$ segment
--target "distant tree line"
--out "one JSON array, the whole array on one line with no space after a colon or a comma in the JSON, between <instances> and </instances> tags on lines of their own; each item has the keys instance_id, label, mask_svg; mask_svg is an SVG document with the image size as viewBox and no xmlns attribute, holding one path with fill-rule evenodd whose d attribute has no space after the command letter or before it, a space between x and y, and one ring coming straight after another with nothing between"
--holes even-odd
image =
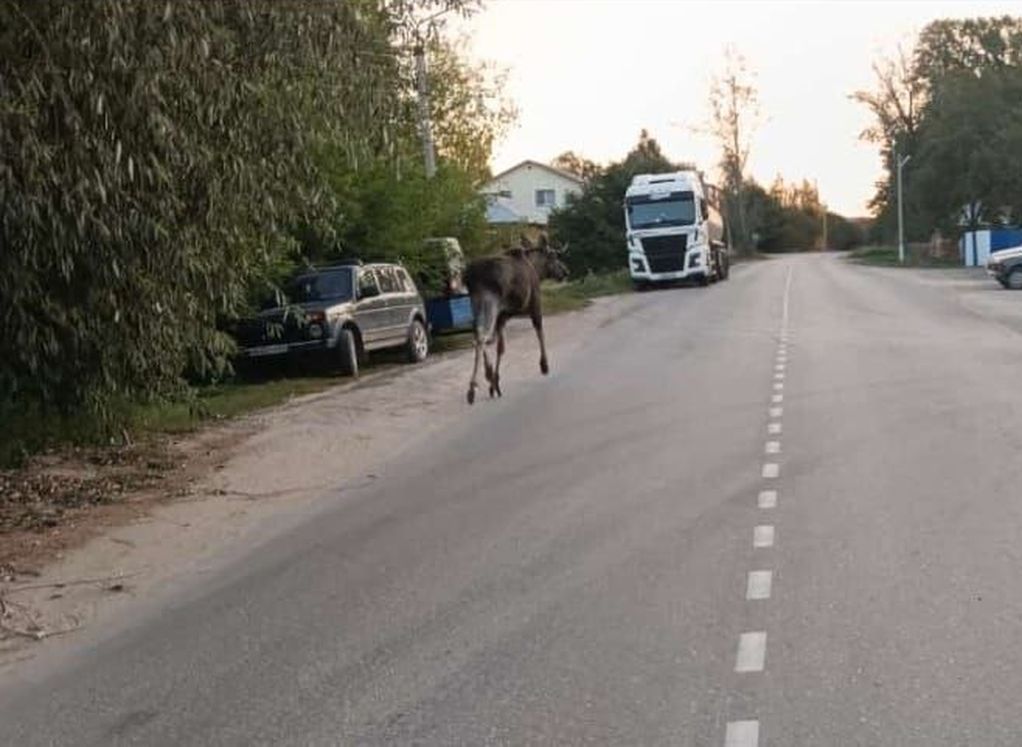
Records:
<instances>
[{"instance_id":1,"label":"distant tree line","mask_svg":"<svg viewBox=\"0 0 1022 747\"><path fill-rule=\"evenodd\" d=\"M456 234L472 247L485 242L485 206L475 187L487 173L491 146L515 116L492 69L467 63L464 54L422 19L472 12L472 0L0 0L0 414L35 408L41 412L106 414L113 399L162 397L181 392L187 380L206 380L225 375L233 344L220 330L223 320L244 312L254 297L272 288L289 270L305 263L354 254L414 261L423 237ZM431 105L440 170L428 184L422 167L412 47L424 43L431 68Z\"/></svg>"},{"instance_id":2,"label":"distant tree line","mask_svg":"<svg viewBox=\"0 0 1022 747\"><path fill-rule=\"evenodd\" d=\"M927 240L936 229L946 235L957 231L967 204L982 206L970 223L1017 224L1022 220L1022 17L1004 17L937 20L924 27L911 50L899 50L897 56L875 62L876 90L856 92L853 97L871 110L875 122L862 136L880 146L885 172L870 205L876 216L876 239L894 240L897 222L895 153L912 157L903 169L906 233L911 240Z\"/></svg>"},{"instance_id":3,"label":"distant tree line","mask_svg":"<svg viewBox=\"0 0 1022 747\"><path fill-rule=\"evenodd\" d=\"M692 163L672 161L664 155L658 142L643 130L636 146L620 161L601 166L573 152L563 153L553 161L553 165L581 176L586 181L581 194L569 197L567 205L550 216L550 231L558 241L569 243L568 264L574 276L626 268L625 222L623 208L624 194L634 175L695 169ZM721 206L732 232L738 231L735 221L740 214L749 235L744 246L732 237L737 250L770 252L803 251L821 247L824 227L824 210L815 187L808 183L788 185L779 177L768 190L749 178L743 178L741 191L725 192L725 204ZM861 231L842 216L827 212L828 248L846 249L862 242ZM732 201L741 199L741 211Z\"/></svg>"}]
</instances>

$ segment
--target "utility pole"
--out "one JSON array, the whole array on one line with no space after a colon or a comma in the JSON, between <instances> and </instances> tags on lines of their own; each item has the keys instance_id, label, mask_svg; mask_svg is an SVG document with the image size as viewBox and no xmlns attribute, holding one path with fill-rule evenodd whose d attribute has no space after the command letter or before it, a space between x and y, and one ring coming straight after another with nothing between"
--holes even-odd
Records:
<instances>
[{"instance_id":1,"label":"utility pole","mask_svg":"<svg viewBox=\"0 0 1022 747\"><path fill-rule=\"evenodd\" d=\"M420 39L414 48L418 97L418 117L424 155L425 172L428 179L435 177L436 170L435 153L429 107L428 73L424 45Z\"/></svg>"},{"instance_id":2,"label":"utility pole","mask_svg":"<svg viewBox=\"0 0 1022 747\"><path fill-rule=\"evenodd\" d=\"M905 259L904 227L903 210L903 204L902 173L904 165L910 161L911 155L901 157L897 151L895 151L895 157L897 165L897 190L898 212L899 252L899 263L904 265Z\"/></svg>"}]
</instances>

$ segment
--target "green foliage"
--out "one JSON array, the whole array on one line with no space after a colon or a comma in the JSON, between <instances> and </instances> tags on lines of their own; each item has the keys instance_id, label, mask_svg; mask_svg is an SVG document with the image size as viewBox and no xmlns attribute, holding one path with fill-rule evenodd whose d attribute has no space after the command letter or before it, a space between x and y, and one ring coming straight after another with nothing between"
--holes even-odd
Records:
<instances>
[{"instance_id":1,"label":"green foliage","mask_svg":"<svg viewBox=\"0 0 1022 747\"><path fill-rule=\"evenodd\" d=\"M435 267L442 258L423 244L430 237L455 237L469 256L483 253L489 246L485 199L478 192L478 184L489 177L488 164L494 142L504 135L517 114L512 104L501 93L504 75L488 65L474 66L467 63L461 53L461 45L434 39L426 48L429 61L429 98L438 169L433 179L427 179L423 166L419 124L410 98L402 110L402 120L393 129L385 156L356 162L350 158L343 143L329 142L316 150L315 161L324 178L326 191L337 207L330 220L316 226L302 225L296 232L307 260L314 262L344 257L403 262L416 276Z\"/></svg>"},{"instance_id":2,"label":"green foliage","mask_svg":"<svg viewBox=\"0 0 1022 747\"><path fill-rule=\"evenodd\" d=\"M986 71L1022 66L1022 18L1007 16L964 19L943 19L931 22L920 33L914 56L913 72L927 90L931 90L947 76L956 73L969 73L977 77Z\"/></svg>"},{"instance_id":3,"label":"green foliage","mask_svg":"<svg viewBox=\"0 0 1022 747\"><path fill-rule=\"evenodd\" d=\"M61 419L84 413L110 425L119 417L111 401L159 399L184 391L184 376L213 381L228 373L232 342L217 329L299 263L363 250L371 258L408 258L412 264L425 235L455 235L471 247L485 242L484 205L474 192L494 143L514 114L494 86L492 71L472 67L430 30L438 11L469 12L474 0L76 0L0 0L0 411L55 411ZM408 45L424 35L434 64L433 111L440 170L433 182L423 176L415 107L415 88Z\"/></svg>"},{"instance_id":4,"label":"green foliage","mask_svg":"<svg viewBox=\"0 0 1022 747\"><path fill-rule=\"evenodd\" d=\"M768 253L802 251L823 247L824 214L825 206L821 203L816 187L804 180L801 184L787 184L779 176L768 191L753 181L746 181L741 193L745 201L744 212L750 225L755 250ZM861 243L864 238L856 227L842 216L826 211L827 249L848 249Z\"/></svg>"},{"instance_id":5,"label":"green foliage","mask_svg":"<svg viewBox=\"0 0 1022 747\"><path fill-rule=\"evenodd\" d=\"M910 184L908 205L915 223L937 227L946 232L952 231L957 224L962 206L975 200L984 205L983 220L1015 222L1022 217L1022 66L988 71L978 78L967 72L949 73L937 83L923 114L915 156L905 169L906 184Z\"/></svg>"},{"instance_id":6,"label":"green foliage","mask_svg":"<svg viewBox=\"0 0 1022 747\"><path fill-rule=\"evenodd\" d=\"M474 187L490 177L489 164L493 146L506 133L517 117L517 110L503 92L508 74L490 64L472 65L466 62L464 43L451 44L436 40L429 48L430 107L438 158L465 176Z\"/></svg>"},{"instance_id":7,"label":"green foliage","mask_svg":"<svg viewBox=\"0 0 1022 747\"><path fill-rule=\"evenodd\" d=\"M29 395L68 411L112 394L139 395L167 392L187 366L204 373L221 364L230 345L216 330L216 319L237 309L249 286L289 244L281 227L298 220L311 224L329 214L310 154L310 145L327 137L344 143L353 158L386 142L386 89L391 63L360 58L359 48L374 37L384 42L389 32L381 16L360 4L283 2L271 7L248 3L196 0L169 3L93 0L72 3L6 0L0 8L0 78L9 83L0 105L0 198L4 252L0 260L0 382L4 394ZM359 67L358 81L351 72L353 58Z\"/></svg>"},{"instance_id":8,"label":"green foliage","mask_svg":"<svg viewBox=\"0 0 1022 747\"><path fill-rule=\"evenodd\" d=\"M591 303L593 298L630 292L632 288L629 272L625 269L601 274L591 273L571 282L558 284L544 284L542 292L543 313L550 314L583 309Z\"/></svg>"},{"instance_id":9,"label":"green foliage","mask_svg":"<svg viewBox=\"0 0 1022 747\"><path fill-rule=\"evenodd\" d=\"M901 54L897 61L881 61L875 67L879 83L876 92L857 92L853 97L869 107L877 122L862 135L880 146L886 172L871 203L878 224L877 238L892 240L896 234L895 151L913 156L904 170L906 235L911 239L928 239L934 229L954 231L962 206L979 199L989 208L985 220L1018 220L1022 197L1017 178L1020 147L1018 124L1022 114L1018 80L1022 70L1022 18L1004 16L991 18L945 19L932 22L921 31L912 55Z\"/></svg>"}]
</instances>

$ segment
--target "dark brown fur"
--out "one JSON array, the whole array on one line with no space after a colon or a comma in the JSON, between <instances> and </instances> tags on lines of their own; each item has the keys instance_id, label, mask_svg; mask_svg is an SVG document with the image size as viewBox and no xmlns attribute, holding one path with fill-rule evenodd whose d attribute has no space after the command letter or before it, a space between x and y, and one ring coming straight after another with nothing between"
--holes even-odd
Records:
<instances>
[{"instance_id":1,"label":"dark brown fur","mask_svg":"<svg viewBox=\"0 0 1022 747\"><path fill-rule=\"evenodd\" d=\"M504 328L509 318L520 316L530 317L540 345L540 370L545 375L549 370L543 333L540 284L543 279L563 280L568 272L558 257L559 253L551 248L544 237L538 247L534 247L523 238L523 247L511 249L500 255L482 258L472 261L465 270L465 281L470 294L474 318L475 360L467 397L469 404L474 402L480 358L484 361L486 379L490 385L490 396L502 396L499 374L500 363L505 350ZM485 347L496 342L497 347L496 363L492 367Z\"/></svg>"}]
</instances>

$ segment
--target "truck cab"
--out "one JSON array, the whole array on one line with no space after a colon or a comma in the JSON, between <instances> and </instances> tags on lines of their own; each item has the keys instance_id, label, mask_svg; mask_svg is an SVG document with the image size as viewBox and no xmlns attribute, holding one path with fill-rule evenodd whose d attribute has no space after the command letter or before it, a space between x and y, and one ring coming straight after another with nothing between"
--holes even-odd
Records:
<instances>
[{"instance_id":1,"label":"truck cab","mask_svg":"<svg viewBox=\"0 0 1022 747\"><path fill-rule=\"evenodd\" d=\"M703 182L700 173L693 171L680 171L671 173L636 175L627 189L624 202L629 272L636 287L644 287L657 282L694 280L703 285L728 278L729 259L723 221L718 210L717 190Z\"/></svg>"}]
</instances>

